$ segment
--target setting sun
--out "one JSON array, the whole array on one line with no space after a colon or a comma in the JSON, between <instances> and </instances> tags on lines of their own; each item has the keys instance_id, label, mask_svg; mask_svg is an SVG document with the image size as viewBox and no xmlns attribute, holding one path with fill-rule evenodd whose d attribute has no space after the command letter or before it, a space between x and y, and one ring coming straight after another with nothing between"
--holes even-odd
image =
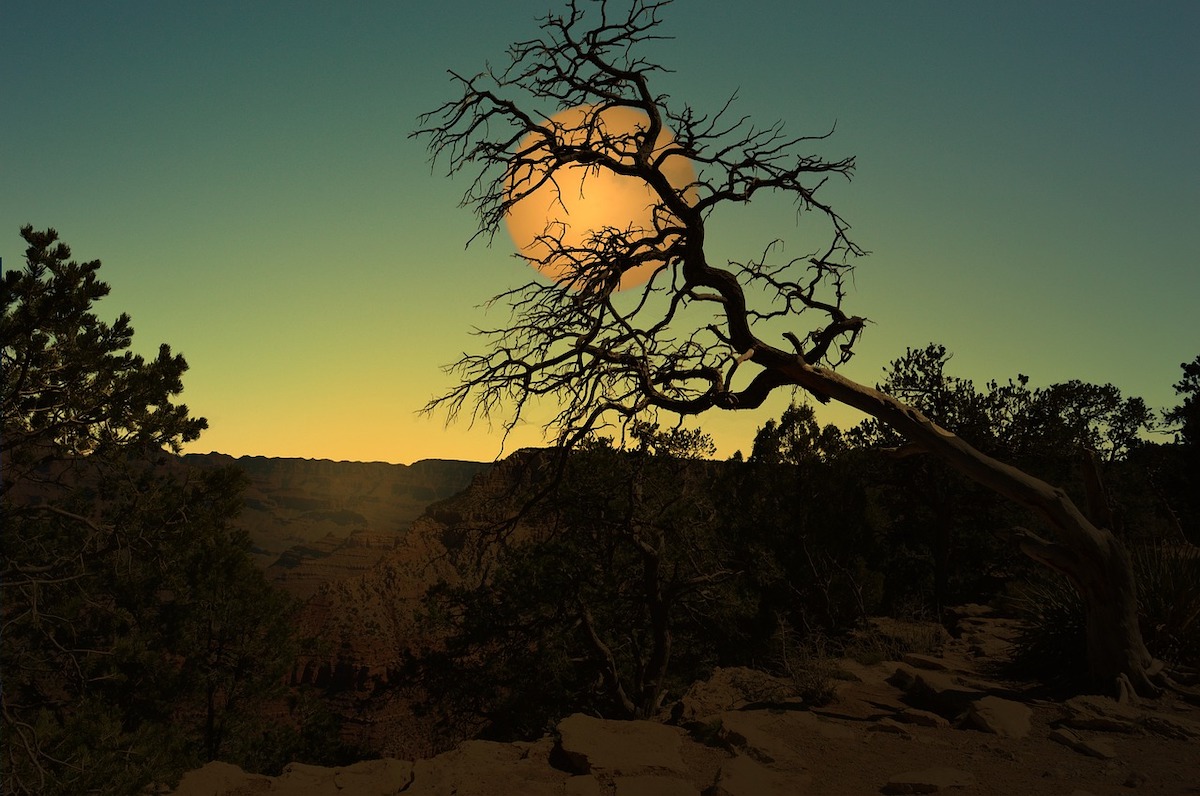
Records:
<instances>
[{"instance_id":1,"label":"setting sun","mask_svg":"<svg viewBox=\"0 0 1200 796\"><path fill-rule=\"evenodd\" d=\"M548 277L557 281L570 277L579 268L587 269L596 256L590 252L579 253L597 233L610 228L629 233L655 233L654 213L662 205L648 183L635 177L619 175L607 169L573 164L559 169L553 178L518 200L505 217L507 227L520 255ZM591 124L592 106L580 106L557 113L546 122L557 130L563 145L580 145L602 137L616 144L598 147L630 164L633 155L624 153L633 143L632 134L649 127L648 117L640 111L623 107L603 109L597 124ZM661 169L673 187L681 193L696 179L691 163L682 156L665 158ZM536 163L511 169L507 181L508 196L527 189L546 175L544 164ZM652 260L624 272L618 290L643 285L662 264L662 260ZM655 149L658 153L675 141L672 133L665 128L659 134ZM537 133L522 139L519 152L537 144ZM534 161L545 157L535 152ZM574 256L567 256L562 252L571 250Z\"/></svg>"}]
</instances>

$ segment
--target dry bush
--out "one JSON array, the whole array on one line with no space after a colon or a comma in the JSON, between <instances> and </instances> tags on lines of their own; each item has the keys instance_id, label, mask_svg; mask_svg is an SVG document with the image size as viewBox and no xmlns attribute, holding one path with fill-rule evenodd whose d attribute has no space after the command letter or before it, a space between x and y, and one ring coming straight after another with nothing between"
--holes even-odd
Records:
<instances>
[{"instance_id":1,"label":"dry bush","mask_svg":"<svg viewBox=\"0 0 1200 796\"><path fill-rule=\"evenodd\" d=\"M950 637L940 624L929 622L911 622L882 618L873 618L861 629L852 632L842 646L842 655L865 665L871 665L886 661L899 660L907 653L936 654Z\"/></svg>"}]
</instances>

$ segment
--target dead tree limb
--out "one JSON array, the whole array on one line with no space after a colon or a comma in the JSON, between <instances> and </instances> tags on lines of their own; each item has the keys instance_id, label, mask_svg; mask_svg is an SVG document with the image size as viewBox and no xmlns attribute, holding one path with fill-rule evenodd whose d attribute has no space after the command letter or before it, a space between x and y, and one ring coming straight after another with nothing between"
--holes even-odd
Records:
<instances>
[{"instance_id":1,"label":"dead tree limb","mask_svg":"<svg viewBox=\"0 0 1200 796\"><path fill-rule=\"evenodd\" d=\"M657 34L663 2L634 1L625 13L602 1L569 3L566 12L545 18L541 37L509 47L509 66L466 77L451 73L461 95L423 117L417 135L427 138L433 161L448 161L450 174L476 170L462 202L479 216L479 235L491 240L510 208L534 188L509 189L532 170L548 176L573 167L607 171L644 180L658 205L653 230L597 229L586 248L557 250L578 267L554 283L533 280L495 298L510 310L506 323L479 331L484 346L451 366L460 383L426 407L456 416L466 408L473 419L498 415L511 430L533 402L554 398L559 408L547 425L566 446L598 428L662 412L689 416L712 410L753 410L780 387L804 389L822 401L834 400L867 413L968 477L1034 512L1051 531L1053 544L1025 536L1024 547L1044 562L1068 567L1086 605L1091 677L1113 689L1123 676L1139 694L1156 694L1155 668L1138 629L1136 593L1129 555L1102 519L1086 517L1062 490L985 454L894 397L847 379L834 370L849 359L867 321L843 308L854 263L865 251L850 237L850 225L823 196L831 178L850 179L856 163L850 157L827 160L808 151L825 143L832 131L810 136L789 135L780 123L761 128L731 112L732 100L709 115L650 90L659 67L636 53ZM708 219L731 204L739 205L770 193L793 199L809 246L803 256L782 257L778 241L742 262L712 263L707 256ZM621 274L654 258L659 268L643 288L626 293L613 291ZM626 131L606 129L603 112L617 106L645 114L646 128ZM696 182L680 191L667 178L662 164L671 157L686 158L697 170ZM566 131L542 120L565 108L585 108L577 127ZM675 135L661 151L651 147L665 127ZM543 240L553 249L556 235L549 227Z\"/></svg>"}]
</instances>

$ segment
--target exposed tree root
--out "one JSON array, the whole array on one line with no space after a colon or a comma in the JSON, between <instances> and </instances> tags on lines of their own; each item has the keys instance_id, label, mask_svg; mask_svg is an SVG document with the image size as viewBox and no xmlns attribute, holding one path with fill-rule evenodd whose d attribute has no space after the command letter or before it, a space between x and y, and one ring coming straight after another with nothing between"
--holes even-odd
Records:
<instances>
[{"instance_id":1,"label":"exposed tree root","mask_svg":"<svg viewBox=\"0 0 1200 796\"><path fill-rule=\"evenodd\" d=\"M1162 693L1169 692L1192 705L1200 706L1200 688L1179 682L1172 677L1174 670L1168 670L1164 668L1152 677L1154 684L1160 688ZM1179 676L1188 677L1185 668ZM1162 662L1156 661L1160 666Z\"/></svg>"},{"instance_id":2,"label":"exposed tree root","mask_svg":"<svg viewBox=\"0 0 1200 796\"><path fill-rule=\"evenodd\" d=\"M1117 676L1114 686L1117 702L1124 704L1136 705L1141 699L1160 699L1169 695L1173 695L1193 705L1200 706L1200 687L1190 684L1195 678L1195 672L1187 667L1168 667L1163 661L1156 659L1139 674L1132 678L1126 672Z\"/></svg>"}]
</instances>

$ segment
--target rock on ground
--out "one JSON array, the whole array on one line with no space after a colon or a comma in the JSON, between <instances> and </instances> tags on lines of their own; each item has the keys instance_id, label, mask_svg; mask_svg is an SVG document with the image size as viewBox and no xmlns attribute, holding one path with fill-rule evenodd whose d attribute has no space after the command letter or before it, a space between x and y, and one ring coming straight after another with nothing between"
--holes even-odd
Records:
<instances>
[{"instance_id":1,"label":"rock on ground","mask_svg":"<svg viewBox=\"0 0 1200 796\"><path fill-rule=\"evenodd\" d=\"M603 773L619 776L670 773L685 775L688 770L681 756L681 749L684 732L678 728L646 721L636 722L600 719L581 714L575 714L559 722L557 729L560 737L558 749L570 770L576 774Z\"/></svg>"},{"instance_id":2,"label":"rock on ground","mask_svg":"<svg viewBox=\"0 0 1200 796\"><path fill-rule=\"evenodd\" d=\"M262 791L271 786L271 778L259 775L249 774L236 765L217 761L212 761L197 769L186 773L173 792L174 796L223 796L234 793L241 789L246 793L254 792L248 788L261 786Z\"/></svg>"},{"instance_id":3,"label":"rock on ground","mask_svg":"<svg viewBox=\"0 0 1200 796\"><path fill-rule=\"evenodd\" d=\"M1111 744L1099 739L1084 739L1076 733L1066 728L1058 728L1051 731L1048 737L1082 754L1106 760L1115 758L1116 754Z\"/></svg>"},{"instance_id":4,"label":"rock on ground","mask_svg":"<svg viewBox=\"0 0 1200 796\"><path fill-rule=\"evenodd\" d=\"M571 776L546 764L546 755L535 754L536 746L475 740L462 743L458 748L427 760L418 760L413 765L413 782L409 789L403 791L404 796L492 796L505 793L518 793L530 796L558 796L563 793L564 783Z\"/></svg>"},{"instance_id":5,"label":"rock on ground","mask_svg":"<svg viewBox=\"0 0 1200 796\"><path fill-rule=\"evenodd\" d=\"M786 772L773 769L743 755L738 755L722 763L715 784L704 792L704 796L764 796L764 794L779 794L802 793L811 780L809 775L796 772Z\"/></svg>"},{"instance_id":6,"label":"rock on ground","mask_svg":"<svg viewBox=\"0 0 1200 796\"><path fill-rule=\"evenodd\" d=\"M737 709L753 703L778 702L796 696L796 688L792 683L756 670L740 667L717 667L709 679L693 684L686 693L672 708L671 721L684 726L702 722L723 711Z\"/></svg>"},{"instance_id":7,"label":"rock on ground","mask_svg":"<svg viewBox=\"0 0 1200 796\"><path fill-rule=\"evenodd\" d=\"M986 694L976 688L958 683L951 675L939 672L924 670L916 670L903 665L898 667L888 682L905 692L906 696L915 706L935 712L948 718L956 718L965 712L972 702Z\"/></svg>"},{"instance_id":8,"label":"rock on ground","mask_svg":"<svg viewBox=\"0 0 1200 796\"><path fill-rule=\"evenodd\" d=\"M1062 706L1064 724L1077 729L1088 729L1114 732L1135 733L1139 732L1138 723L1140 716L1135 708L1106 697L1089 695L1071 697Z\"/></svg>"},{"instance_id":9,"label":"rock on ground","mask_svg":"<svg viewBox=\"0 0 1200 796\"><path fill-rule=\"evenodd\" d=\"M1020 703L994 696L985 696L971 703L968 713L968 721L977 728L1005 737L1014 738L1022 738L1028 735L1031 730L1031 722L1032 712L1028 706Z\"/></svg>"},{"instance_id":10,"label":"rock on ground","mask_svg":"<svg viewBox=\"0 0 1200 796\"><path fill-rule=\"evenodd\" d=\"M450 796L825 796L851 794L962 792L979 796L1044 793L1053 796L1134 790L1143 796L1177 796L1200 784L1200 756L1195 755L1200 726L1195 708L1176 699L1127 705L1103 697L1083 696L1061 703L1033 697L1020 683L984 681L977 659L961 645L944 647L939 658L911 657L909 664L843 664L858 676L839 681L836 701L813 709L788 694L786 683L746 670L719 670L713 682L693 687L675 719L691 730L650 721L616 722L576 714L561 721L556 732L533 742L502 743L471 741L427 761L375 760L333 770L293 763L279 778L250 775L229 764L215 763L186 775L176 792L181 796ZM999 632L998 619L989 627L968 616L982 632ZM920 667L933 659L946 664L944 672ZM946 717L965 719L953 727ZM1121 761L1137 761L1137 771Z\"/></svg>"},{"instance_id":11,"label":"rock on ground","mask_svg":"<svg viewBox=\"0 0 1200 796\"><path fill-rule=\"evenodd\" d=\"M915 771L909 771L890 777L882 792L888 794L921 794L938 793L953 788L966 788L975 784L975 779L972 773L950 768L938 767Z\"/></svg>"}]
</instances>

